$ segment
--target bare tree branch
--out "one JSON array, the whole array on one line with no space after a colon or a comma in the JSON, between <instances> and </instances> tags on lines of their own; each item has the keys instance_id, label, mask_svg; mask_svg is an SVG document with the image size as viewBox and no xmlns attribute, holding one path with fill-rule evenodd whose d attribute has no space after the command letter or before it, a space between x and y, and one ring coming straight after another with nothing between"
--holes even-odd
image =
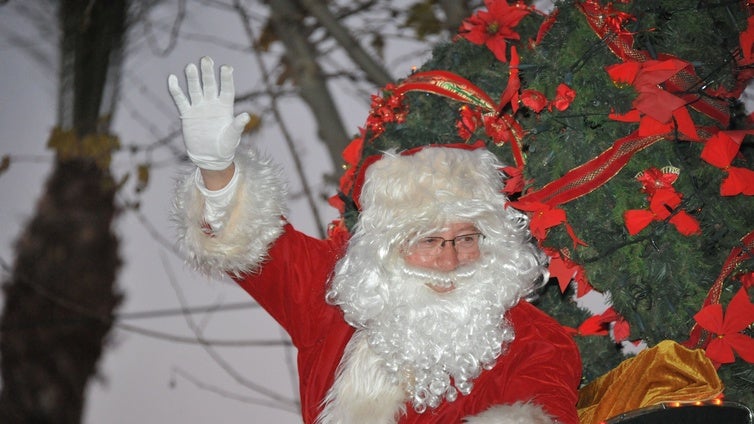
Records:
<instances>
[{"instance_id":1,"label":"bare tree branch","mask_svg":"<svg viewBox=\"0 0 754 424\"><path fill-rule=\"evenodd\" d=\"M216 386L205 383L187 372L179 368L174 368L173 372L179 376L184 378L199 388L219 395L225 398L236 400L246 403L259 405L283 410L297 414L299 413L298 408L288 408L272 402L246 396L241 396ZM175 384L173 381L171 384Z\"/></svg>"},{"instance_id":2,"label":"bare tree branch","mask_svg":"<svg viewBox=\"0 0 754 424\"><path fill-rule=\"evenodd\" d=\"M333 164L341 163L341 153L348 143L350 138L347 133L318 62L316 48L307 40L306 31L302 24L303 14L294 2L290 0L268 0L271 11L271 24L277 36L286 47L285 57L292 69L296 84L299 88L300 96L308 105L314 116L317 123L319 137L326 143Z\"/></svg>"},{"instance_id":3,"label":"bare tree branch","mask_svg":"<svg viewBox=\"0 0 754 424\"><path fill-rule=\"evenodd\" d=\"M395 80L386 69L379 63L372 58L352 36L348 30L339 23L337 17L330 11L325 3L320 0L298 0L305 10L315 17L318 21L337 42L360 69L364 71L371 82L378 86L383 86Z\"/></svg>"},{"instance_id":4,"label":"bare tree branch","mask_svg":"<svg viewBox=\"0 0 754 424\"><path fill-rule=\"evenodd\" d=\"M451 34L455 33L463 20L472 13L467 0L439 0L438 3L445 15L444 26Z\"/></svg>"},{"instance_id":5,"label":"bare tree branch","mask_svg":"<svg viewBox=\"0 0 754 424\"><path fill-rule=\"evenodd\" d=\"M260 55L258 49L253 49L258 68L260 69L262 76L270 101L270 107L283 135L286 145L289 149L294 162L295 168L311 211L317 223L322 222L316 203L314 196L305 177L302 163L296 151L292 136L288 130L282 115L277 104L277 97L272 89L270 79L270 75ZM256 37L246 17L246 9L236 0L236 6L241 18L242 23L249 39L253 43ZM329 111L339 120L337 110L333 108ZM319 226L318 229L320 238L324 236L323 230ZM340 151L337 154L339 159ZM331 143L327 143L329 147Z\"/></svg>"},{"instance_id":6,"label":"bare tree branch","mask_svg":"<svg viewBox=\"0 0 754 424\"><path fill-rule=\"evenodd\" d=\"M210 344L201 343L202 347L219 366L231 377L237 382L255 392L272 400L283 408L293 408L298 409L300 405L298 401L284 396L273 391L244 377L234 369L232 365L225 360ZM172 274L169 264L165 261L163 256L163 264L164 268L168 274L168 278L182 308L186 309L187 307L183 293ZM203 339L200 328L195 323L191 314L187 313L183 315L189 327L194 333L198 342Z\"/></svg>"}]
</instances>

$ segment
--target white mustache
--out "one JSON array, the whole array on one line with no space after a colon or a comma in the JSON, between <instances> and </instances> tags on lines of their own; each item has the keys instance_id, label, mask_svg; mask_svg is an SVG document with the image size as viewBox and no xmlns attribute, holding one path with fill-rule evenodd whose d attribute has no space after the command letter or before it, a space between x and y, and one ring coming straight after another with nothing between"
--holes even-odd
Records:
<instances>
[{"instance_id":1,"label":"white mustache","mask_svg":"<svg viewBox=\"0 0 754 424\"><path fill-rule=\"evenodd\" d=\"M405 275L422 280L425 280L425 284L432 286L446 288L456 285L460 282L472 278L480 269L484 265L478 261L471 264L462 266L454 270L445 272L405 265L403 272Z\"/></svg>"}]
</instances>

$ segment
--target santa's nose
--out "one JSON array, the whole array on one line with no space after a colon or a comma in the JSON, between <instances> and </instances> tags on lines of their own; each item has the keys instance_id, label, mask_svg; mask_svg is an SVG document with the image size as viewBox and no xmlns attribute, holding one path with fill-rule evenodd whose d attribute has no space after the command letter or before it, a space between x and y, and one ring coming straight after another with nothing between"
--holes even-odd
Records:
<instances>
[{"instance_id":1,"label":"santa's nose","mask_svg":"<svg viewBox=\"0 0 754 424\"><path fill-rule=\"evenodd\" d=\"M446 272L455 270L459 266L460 262L458 257L458 253L455 247L452 243L446 243L441 249L440 253L437 255L435 263L437 270Z\"/></svg>"}]
</instances>

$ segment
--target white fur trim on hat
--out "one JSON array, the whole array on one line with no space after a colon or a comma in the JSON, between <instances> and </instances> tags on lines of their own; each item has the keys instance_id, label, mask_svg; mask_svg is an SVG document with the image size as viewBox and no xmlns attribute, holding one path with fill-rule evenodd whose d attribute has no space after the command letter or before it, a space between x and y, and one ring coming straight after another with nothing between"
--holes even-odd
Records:
<instances>
[{"instance_id":1,"label":"white fur trim on hat","mask_svg":"<svg viewBox=\"0 0 754 424\"><path fill-rule=\"evenodd\" d=\"M553 424L557 422L539 406L531 403L519 402L509 405L496 405L477 415L464 418L463 423L470 424Z\"/></svg>"},{"instance_id":2,"label":"white fur trim on hat","mask_svg":"<svg viewBox=\"0 0 754 424\"><path fill-rule=\"evenodd\" d=\"M443 147L427 147L411 155L401 155L390 151L367 169L363 188L359 198L362 208L357 231L370 232L374 231L384 234L387 238L405 236L407 231L422 229L457 221L479 222L484 220L486 216L497 213L504 208L507 198L502 194L503 176L500 170L501 165L494 154L485 149L472 150Z\"/></svg>"},{"instance_id":3,"label":"white fur trim on hat","mask_svg":"<svg viewBox=\"0 0 754 424\"><path fill-rule=\"evenodd\" d=\"M210 234L202 227L204 220L204 199L194 182L194 172L189 173L179 183L173 205L172 217L178 228L178 245L190 264L208 275L217 276L223 273L237 275L255 271L266 258L269 247L281 234L284 221L286 191L278 170L269 160L260 158L256 151L250 149L237 152L235 163L239 179L237 191L229 206L229 212L222 230L216 233Z\"/></svg>"}]
</instances>

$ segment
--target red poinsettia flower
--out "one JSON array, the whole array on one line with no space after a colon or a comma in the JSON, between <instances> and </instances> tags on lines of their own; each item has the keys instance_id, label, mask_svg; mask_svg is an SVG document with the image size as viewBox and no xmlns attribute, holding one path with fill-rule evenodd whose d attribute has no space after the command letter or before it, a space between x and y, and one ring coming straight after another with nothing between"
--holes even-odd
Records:
<instances>
[{"instance_id":1,"label":"red poinsettia flower","mask_svg":"<svg viewBox=\"0 0 754 424\"><path fill-rule=\"evenodd\" d=\"M517 121L507 114L500 115L490 114L484 114L483 119L486 132L492 139L496 145L501 145L507 142L512 143L517 143L517 139L516 135L523 135L523 129Z\"/></svg>"},{"instance_id":2,"label":"red poinsettia flower","mask_svg":"<svg viewBox=\"0 0 754 424\"><path fill-rule=\"evenodd\" d=\"M705 307L693 317L701 327L717 335L711 340L706 349L707 357L720 364L731 363L735 361L734 352L747 362L754 363L754 339L741 332L754 322L754 308L745 289L742 288L732 299L728 306L727 310L724 315L722 304L712 304Z\"/></svg>"},{"instance_id":3,"label":"red poinsettia flower","mask_svg":"<svg viewBox=\"0 0 754 424\"><path fill-rule=\"evenodd\" d=\"M636 179L642 184L642 191L651 196L659 189L670 189L674 183L678 178L680 171L677 167L663 167L662 170L652 167L636 175Z\"/></svg>"},{"instance_id":4,"label":"red poinsettia flower","mask_svg":"<svg viewBox=\"0 0 754 424\"><path fill-rule=\"evenodd\" d=\"M576 92L565 84L560 83L556 90L556 95L551 104L553 106L560 111L564 111L568 108L575 98Z\"/></svg>"},{"instance_id":5,"label":"red poinsettia flower","mask_svg":"<svg viewBox=\"0 0 754 424\"><path fill-rule=\"evenodd\" d=\"M459 34L471 42L478 45L485 45L492 51L496 58L502 62L507 62L507 40L520 40L520 35L513 30L524 17L530 13L530 9L522 1L518 1L510 6L506 0L485 0L486 10L481 10L463 22L459 29Z\"/></svg>"}]
</instances>

